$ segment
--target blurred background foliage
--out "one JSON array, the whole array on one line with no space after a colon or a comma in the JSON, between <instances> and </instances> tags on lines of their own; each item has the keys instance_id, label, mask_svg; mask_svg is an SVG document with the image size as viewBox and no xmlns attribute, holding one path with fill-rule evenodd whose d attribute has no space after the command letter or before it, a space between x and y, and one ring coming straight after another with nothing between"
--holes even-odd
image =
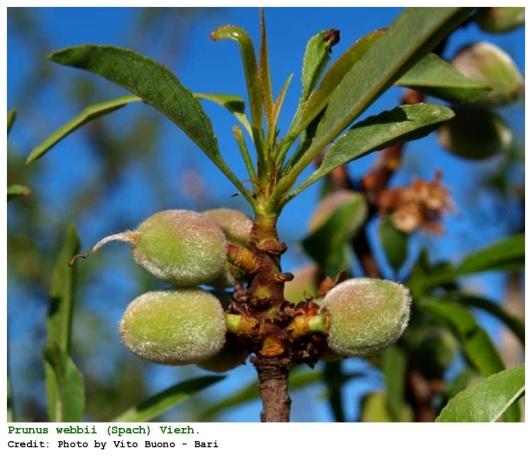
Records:
<instances>
[{"instance_id":1,"label":"blurred background foliage","mask_svg":"<svg viewBox=\"0 0 532 459\"><path fill-rule=\"evenodd\" d=\"M8 8L8 109L17 108L17 118L11 129L7 155L8 184L27 184L33 194L8 203L8 360L15 419L19 421L47 420L42 353L46 337L46 320L51 274L66 226L77 223L83 249L105 235L131 228L153 212L169 208L203 209L227 206L250 212L228 184L165 119L146 107L131 107L91 123L56 148L45 160L24 167L28 152L55 128L87 105L119 95L113 86L89 75L55 66L46 60L47 53L60 47L85 42L105 42L130 47L171 67L193 91L244 93L236 50L208 42L208 32L223 23L238 23L257 35L257 12L250 9L184 8L92 9ZM439 262L457 262L472 251L508 235L524 232L524 105L522 99L496 110L513 132L511 147L483 161L470 161L443 152L434 135L406 146L402 166L392 179L393 186L407 186L415 176L430 180L439 169L453 202L453 211L443 217L443 236L417 232L411 236L406 261L398 276L405 280L415 265L418 272L436 270ZM396 385L390 377L415 367L403 381L404 385L419 373L434 386L427 404L436 411L447 399L479 375L467 362L448 328L430 318L418 316L400 344L372 359L354 359L319 365L314 374L301 369L292 376L293 421L369 420L423 420L410 389ZM140 293L159 287L158 282L132 264L126 247L110 247L80 265L72 337L72 357L85 376L87 399L85 420L107 421L154 393L177 382L206 372L194 367L162 367L140 361L121 345L116 325L127 304ZM274 86L278 88L288 73L298 72L306 40L318 31L332 26L341 30L341 40L336 55L361 35L391 22L400 9L267 9ZM166 420L256 421L259 412L253 367L246 365L232 372L223 380L160 418ZM524 315L523 271L509 273L487 273L458 280L461 291L487 298L516 318ZM308 234L307 222L322 192L318 184L288 206L280 221L281 238L290 245L284 269L294 271L310 261L299 242ZM493 42L510 54L522 71L524 67L524 27L503 35L490 35L471 22L450 37L443 56L450 59L464 44L484 40ZM524 360L522 343L484 309L475 309L475 316L497 346L508 368ZM230 161L237 157L230 136L230 117L216 108L206 107ZM378 218L367 226L367 237L384 277L397 278L380 244ZM346 169L353 179L361 177L375 165L375 154ZM402 93L394 88L376 104L375 111L395 105ZM400 393L407 403L395 405L384 394ZM298 91L293 89L286 106L296 106ZM353 272L360 275L361 267L355 260Z\"/></svg>"}]
</instances>

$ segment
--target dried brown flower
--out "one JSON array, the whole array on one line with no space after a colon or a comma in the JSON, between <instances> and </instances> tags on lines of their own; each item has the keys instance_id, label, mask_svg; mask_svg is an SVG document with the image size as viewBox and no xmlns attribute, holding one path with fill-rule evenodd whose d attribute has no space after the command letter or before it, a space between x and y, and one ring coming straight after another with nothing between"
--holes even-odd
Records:
<instances>
[{"instance_id":1,"label":"dried brown flower","mask_svg":"<svg viewBox=\"0 0 532 459\"><path fill-rule=\"evenodd\" d=\"M441 223L441 218L444 212L453 208L447 188L441 183L441 172L437 171L432 181L428 181L417 178L413 180L409 186L392 188L382 191L377 198L377 206L381 214L390 214L395 227L401 231L408 233L421 229L434 234L443 234L443 229Z\"/></svg>"}]
</instances>

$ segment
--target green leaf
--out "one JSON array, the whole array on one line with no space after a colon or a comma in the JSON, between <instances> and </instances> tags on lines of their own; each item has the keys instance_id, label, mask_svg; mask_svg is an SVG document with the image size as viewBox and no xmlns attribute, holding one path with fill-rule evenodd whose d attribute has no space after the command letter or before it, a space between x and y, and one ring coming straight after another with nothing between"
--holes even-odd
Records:
<instances>
[{"instance_id":1,"label":"green leaf","mask_svg":"<svg viewBox=\"0 0 532 459\"><path fill-rule=\"evenodd\" d=\"M15 184L13 185L8 186L7 191L7 201L20 197L23 197L31 195L31 190L29 187L22 185Z\"/></svg>"},{"instance_id":2,"label":"green leaf","mask_svg":"<svg viewBox=\"0 0 532 459\"><path fill-rule=\"evenodd\" d=\"M278 130L277 129L278 118L284 102L287 91L293 78L293 74L290 74L286 81L284 83L276 100L272 107L270 117L270 122L268 136L268 143L269 147L273 149Z\"/></svg>"},{"instance_id":3,"label":"green leaf","mask_svg":"<svg viewBox=\"0 0 532 459\"><path fill-rule=\"evenodd\" d=\"M429 274L423 279L423 283L426 288L438 286L455 280L461 276L475 274L488 271L497 271L518 272L524 270L525 242L525 238L524 234L518 234L500 240L489 246L480 250L468 254L456 268L450 266L446 269Z\"/></svg>"},{"instance_id":4,"label":"green leaf","mask_svg":"<svg viewBox=\"0 0 532 459\"><path fill-rule=\"evenodd\" d=\"M505 370L491 376L464 390L451 399L437 418L435 422L496 422L510 408L515 401L525 393L525 368L523 364L514 368ZM521 420L517 417L516 421Z\"/></svg>"},{"instance_id":5,"label":"green leaf","mask_svg":"<svg viewBox=\"0 0 532 459\"><path fill-rule=\"evenodd\" d=\"M183 86L174 74L165 67L148 58L128 49L109 46L91 45L83 45L63 49L51 53L49 58L53 61L63 65L70 66L93 72L127 89L164 114L185 132L211 159L219 156L217 140L213 132L211 123L190 91Z\"/></svg>"},{"instance_id":6,"label":"green leaf","mask_svg":"<svg viewBox=\"0 0 532 459\"><path fill-rule=\"evenodd\" d=\"M371 152L385 147L389 145L415 139L423 136L435 129L439 124L453 117L454 113L449 108L437 105L420 103L416 104L399 106L390 111L386 111L356 124L340 137L327 151L318 169L312 174L293 192L289 195L288 199L292 198L337 167Z\"/></svg>"},{"instance_id":7,"label":"green leaf","mask_svg":"<svg viewBox=\"0 0 532 459\"><path fill-rule=\"evenodd\" d=\"M462 344L463 350L467 358L480 373L485 376L501 371L504 367L500 356L495 346L485 331L478 324L472 313L459 303L443 299L431 298L424 298L419 302L419 306L423 309L431 313L449 327Z\"/></svg>"},{"instance_id":8,"label":"green leaf","mask_svg":"<svg viewBox=\"0 0 532 459\"><path fill-rule=\"evenodd\" d=\"M407 8L386 31L355 64L331 93L326 112L311 146L294 167L279 183L276 193L276 198L287 190L310 162L378 97L420 59L441 41L448 33L468 16L473 9L467 8Z\"/></svg>"},{"instance_id":9,"label":"green leaf","mask_svg":"<svg viewBox=\"0 0 532 459\"><path fill-rule=\"evenodd\" d=\"M469 78L462 74L449 63L438 56L431 53L426 56L400 78L395 84L397 86L405 86L424 93L428 95L440 98L448 101L461 103L473 101L482 95L490 91L490 87Z\"/></svg>"},{"instance_id":10,"label":"green leaf","mask_svg":"<svg viewBox=\"0 0 532 459\"><path fill-rule=\"evenodd\" d=\"M321 145L320 149L333 139L372 103L375 99L444 38L471 13L472 8L407 8L393 23L368 51L350 70L332 93L325 116L317 134L316 148Z\"/></svg>"},{"instance_id":11,"label":"green leaf","mask_svg":"<svg viewBox=\"0 0 532 459\"><path fill-rule=\"evenodd\" d=\"M405 411L406 402L405 401L405 390L407 366L407 357L403 349L397 346L391 346L383 351L382 359L382 369L384 377L386 406L390 415L392 421L400 421Z\"/></svg>"},{"instance_id":12,"label":"green leaf","mask_svg":"<svg viewBox=\"0 0 532 459\"><path fill-rule=\"evenodd\" d=\"M179 383L157 394L152 396L140 404L127 410L112 421L116 422L144 422L151 421L170 409L184 402L196 393L224 379L224 376L203 376Z\"/></svg>"},{"instance_id":13,"label":"green leaf","mask_svg":"<svg viewBox=\"0 0 532 459\"><path fill-rule=\"evenodd\" d=\"M444 405L452 398L460 392L464 390L471 385L475 383L479 380L478 372L468 366L464 366L466 367L456 376L448 381L441 395L443 401L442 405Z\"/></svg>"},{"instance_id":14,"label":"green leaf","mask_svg":"<svg viewBox=\"0 0 532 459\"><path fill-rule=\"evenodd\" d=\"M103 77L127 89L166 116L185 132L202 150L236 187L245 198L253 205L253 200L249 192L237 178L221 157L210 119L206 116L198 101L189 90L182 85L176 76L165 67L156 62L129 49L108 46L92 45L81 45L60 50L50 54L50 59L57 63L90 71Z\"/></svg>"},{"instance_id":15,"label":"green leaf","mask_svg":"<svg viewBox=\"0 0 532 459\"><path fill-rule=\"evenodd\" d=\"M70 348L72 314L74 306L75 279L76 269L68 266L69 261L79 252L80 244L76 229L72 224L66 229L65 238L52 275L50 294L50 303L47 327L47 344L45 350L45 373L48 401L48 413L51 421L79 421L83 415L85 399L83 377L69 356Z\"/></svg>"},{"instance_id":16,"label":"green leaf","mask_svg":"<svg viewBox=\"0 0 532 459\"><path fill-rule=\"evenodd\" d=\"M380 240L390 266L397 272L405 262L408 255L408 234L397 229L393 224L392 217L389 215L384 215L380 220L379 230Z\"/></svg>"},{"instance_id":17,"label":"green leaf","mask_svg":"<svg viewBox=\"0 0 532 459\"><path fill-rule=\"evenodd\" d=\"M338 37L338 32L333 29L322 31L311 37L307 44L303 60L302 73L301 77L303 90L301 99L306 100L317 82L329 60L331 49Z\"/></svg>"},{"instance_id":18,"label":"green leaf","mask_svg":"<svg viewBox=\"0 0 532 459\"><path fill-rule=\"evenodd\" d=\"M524 268L525 246L525 234L518 234L496 242L485 248L471 254L464 258L457 267L456 271L457 275L469 274L502 269L505 270L509 265L518 265Z\"/></svg>"},{"instance_id":19,"label":"green leaf","mask_svg":"<svg viewBox=\"0 0 532 459\"><path fill-rule=\"evenodd\" d=\"M54 341L59 345L61 349L68 353L70 350L70 345L72 314L74 306L75 279L76 275L76 267L69 267L69 263L75 255L79 253L80 244L77 231L74 225L70 225L66 231L64 241L52 275L51 286L49 295L50 299L47 327L47 336L49 341Z\"/></svg>"},{"instance_id":20,"label":"green leaf","mask_svg":"<svg viewBox=\"0 0 532 459\"><path fill-rule=\"evenodd\" d=\"M421 307L435 315L440 320L448 325L451 330L460 341L466 357L471 364L485 377L503 370L504 366L497 349L484 329L479 326L473 314L460 304L445 299L429 298L420 300L419 304ZM515 404L505 413L505 419L509 421L514 421L520 419L520 409L519 405Z\"/></svg>"},{"instance_id":21,"label":"green leaf","mask_svg":"<svg viewBox=\"0 0 532 459\"><path fill-rule=\"evenodd\" d=\"M525 326L524 321L506 311L505 308L486 298L471 294L458 292L458 293L449 295L447 298L460 303L466 306L477 308L487 312L497 318L509 328L519 339L524 346L525 340Z\"/></svg>"},{"instance_id":22,"label":"green leaf","mask_svg":"<svg viewBox=\"0 0 532 459\"><path fill-rule=\"evenodd\" d=\"M235 40L240 47L247 87L252 118L252 123L255 141L258 141L258 137L262 122L262 107L261 86L258 79L259 74L253 44L247 32L243 29L239 27L231 25L225 25L220 27L211 33L211 38L216 41L219 40Z\"/></svg>"},{"instance_id":23,"label":"green leaf","mask_svg":"<svg viewBox=\"0 0 532 459\"><path fill-rule=\"evenodd\" d=\"M333 278L340 272L349 268L349 242L354 235L362 226L367 216L367 205L362 196L360 199L353 199L339 206L331 215L326 222L319 227L301 242L305 250L322 268L325 274Z\"/></svg>"},{"instance_id":24,"label":"green leaf","mask_svg":"<svg viewBox=\"0 0 532 459\"><path fill-rule=\"evenodd\" d=\"M225 108L233 114L246 130L251 137L252 135L252 130L245 113L245 102L240 96L229 94L217 94L197 93L192 94L197 98L213 102Z\"/></svg>"},{"instance_id":25,"label":"green leaf","mask_svg":"<svg viewBox=\"0 0 532 459\"><path fill-rule=\"evenodd\" d=\"M317 89L311 93L308 99L305 103L298 118L293 135L297 136L324 110L329 100L331 94L348 72L363 56L384 32L379 30L368 34L362 37L358 40L341 56L331 65L324 75Z\"/></svg>"},{"instance_id":26,"label":"green leaf","mask_svg":"<svg viewBox=\"0 0 532 459\"><path fill-rule=\"evenodd\" d=\"M45 371L48 400L48 413L52 422L76 422L80 421L83 415L85 407L85 388L83 376L65 350L61 349L57 342L49 340L45 349Z\"/></svg>"},{"instance_id":27,"label":"green leaf","mask_svg":"<svg viewBox=\"0 0 532 459\"><path fill-rule=\"evenodd\" d=\"M128 95L109 100L91 105L82 110L79 114L74 117L57 129L42 142L33 149L26 160L26 164L29 164L45 155L48 151L68 135L87 123L104 116L114 111L123 107L128 104L141 101L139 97Z\"/></svg>"},{"instance_id":28,"label":"green leaf","mask_svg":"<svg viewBox=\"0 0 532 459\"><path fill-rule=\"evenodd\" d=\"M271 125L271 117L273 105L273 93L271 83L271 78L268 53L266 25L264 14L264 8L260 8L260 57L258 71L258 78L261 90L260 91L263 97L264 108L267 117Z\"/></svg>"},{"instance_id":29,"label":"green leaf","mask_svg":"<svg viewBox=\"0 0 532 459\"><path fill-rule=\"evenodd\" d=\"M7 114L7 134L9 134L14 123L16 119L16 115L17 115L16 109L12 108L14 109L9 110Z\"/></svg>"}]
</instances>

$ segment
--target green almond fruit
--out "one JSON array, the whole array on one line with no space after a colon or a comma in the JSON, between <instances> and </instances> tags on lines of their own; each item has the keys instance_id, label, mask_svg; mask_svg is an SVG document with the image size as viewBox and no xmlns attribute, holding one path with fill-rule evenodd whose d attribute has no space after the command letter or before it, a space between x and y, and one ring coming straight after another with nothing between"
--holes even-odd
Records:
<instances>
[{"instance_id":1,"label":"green almond fruit","mask_svg":"<svg viewBox=\"0 0 532 459\"><path fill-rule=\"evenodd\" d=\"M323 306L330 316L330 326L328 336L328 345L331 351L344 357L369 355L385 348L392 344L400 337L407 325L409 319L411 298L408 290L403 285L388 280L364 278L348 280L339 284L329 291L323 301Z\"/></svg>"},{"instance_id":2,"label":"green almond fruit","mask_svg":"<svg viewBox=\"0 0 532 459\"><path fill-rule=\"evenodd\" d=\"M104 245L112 241L128 242L132 247L134 258L137 264L156 277L162 280L179 287L190 287L210 283L223 275L225 267L227 250L227 241L221 228L209 218L201 213L185 210L166 210L152 215L139 225L136 230L112 235L101 240L94 246L90 253L97 251Z\"/></svg>"},{"instance_id":3,"label":"green almond fruit","mask_svg":"<svg viewBox=\"0 0 532 459\"><path fill-rule=\"evenodd\" d=\"M359 211L356 215L353 215L353 227L358 227L358 223L366 218L367 212L367 205L364 194L348 190L339 190L329 195L319 203L309 222L309 228L312 233L324 224L325 224L335 211L337 209L348 202L359 202L360 206L358 207Z\"/></svg>"},{"instance_id":4,"label":"green almond fruit","mask_svg":"<svg viewBox=\"0 0 532 459\"><path fill-rule=\"evenodd\" d=\"M484 160L506 150L511 145L513 136L511 131L503 119L488 109L474 104L468 104L454 108L455 117L442 125L438 131L438 139L443 148L459 157L470 160Z\"/></svg>"},{"instance_id":5,"label":"green almond fruit","mask_svg":"<svg viewBox=\"0 0 532 459\"><path fill-rule=\"evenodd\" d=\"M523 95L524 87L524 81L522 75L510 56L504 51L498 47L488 42L479 42L468 46L459 51L452 61L453 66L465 75L475 81L486 84L492 88L488 93L475 100L476 103L488 106L498 106L507 104L515 101Z\"/></svg>"},{"instance_id":6,"label":"green almond fruit","mask_svg":"<svg viewBox=\"0 0 532 459\"><path fill-rule=\"evenodd\" d=\"M248 350L226 345L220 352L212 357L196 365L201 368L208 371L219 373L224 373L244 364L249 354Z\"/></svg>"},{"instance_id":7,"label":"green almond fruit","mask_svg":"<svg viewBox=\"0 0 532 459\"><path fill-rule=\"evenodd\" d=\"M253 222L248 216L241 212L230 208L217 208L204 211L203 214L207 216L220 226L230 242L247 246L251 240L251 233Z\"/></svg>"},{"instance_id":8,"label":"green almond fruit","mask_svg":"<svg viewBox=\"0 0 532 459\"><path fill-rule=\"evenodd\" d=\"M431 377L441 377L458 356L459 348L458 340L448 330L435 326L425 326L414 331L411 338L412 356L416 360L417 364L425 375Z\"/></svg>"},{"instance_id":9,"label":"green almond fruit","mask_svg":"<svg viewBox=\"0 0 532 459\"><path fill-rule=\"evenodd\" d=\"M156 363L172 365L183 365L200 362L208 359L220 352L224 345L226 332L225 319L220 301L213 295L199 289L185 289L174 291L156 291L146 293L135 299L127 308L120 323L120 331L123 342L130 351L144 359Z\"/></svg>"},{"instance_id":10,"label":"green almond fruit","mask_svg":"<svg viewBox=\"0 0 532 459\"><path fill-rule=\"evenodd\" d=\"M298 303L307 299L308 298L315 298L318 294L318 270L316 266L317 265L309 264L293 272L294 278L284 284L284 296L287 301L294 303Z\"/></svg>"},{"instance_id":11,"label":"green almond fruit","mask_svg":"<svg viewBox=\"0 0 532 459\"><path fill-rule=\"evenodd\" d=\"M496 34L509 32L522 26L525 21L525 7L484 7L478 9L475 15L475 19L481 29L487 32Z\"/></svg>"}]
</instances>

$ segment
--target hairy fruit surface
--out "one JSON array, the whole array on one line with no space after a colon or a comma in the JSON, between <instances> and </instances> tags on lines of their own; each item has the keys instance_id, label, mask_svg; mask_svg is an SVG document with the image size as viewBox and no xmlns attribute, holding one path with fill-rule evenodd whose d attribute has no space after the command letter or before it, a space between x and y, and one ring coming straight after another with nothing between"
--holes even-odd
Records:
<instances>
[{"instance_id":1,"label":"hairy fruit surface","mask_svg":"<svg viewBox=\"0 0 532 459\"><path fill-rule=\"evenodd\" d=\"M137 263L156 277L177 286L188 287L211 282L221 276L225 267L227 244L223 231L212 221L208 217L196 212L185 210L167 210L153 215L144 221L135 232L137 235L133 244L133 255Z\"/></svg>"},{"instance_id":2,"label":"hairy fruit surface","mask_svg":"<svg viewBox=\"0 0 532 459\"><path fill-rule=\"evenodd\" d=\"M185 289L174 291L157 291L145 293L131 302L124 314L120 323L120 332L125 346L132 352L144 359L161 364L182 365L201 362L217 354L224 347L226 330L223 310L219 300L213 295L199 289Z\"/></svg>"},{"instance_id":3,"label":"hairy fruit surface","mask_svg":"<svg viewBox=\"0 0 532 459\"><path fill-rule=\"evenodd\" d=\"M203 214L207 216L220 226L230 242L247 246L251 240L251 231L253 224L252 220L248 216L241 212L230 208L216 208L204 211Z\"/></svg>"},{"instance_id":4,"label":"hairy fruit surface","mask_svg":"<svg viewBox=\"0 0 532 459\"><path fill-rule=\"evenodd\" d=\"M360 278L345 281L330 290L324 299L323 305L330 315L330 326L328 338L328 346L335 353L346 357L372 354L392 344L400 337L408 323L411 299L408 290L398 283L379 279Z\"/></svg>"}]
</instances>

